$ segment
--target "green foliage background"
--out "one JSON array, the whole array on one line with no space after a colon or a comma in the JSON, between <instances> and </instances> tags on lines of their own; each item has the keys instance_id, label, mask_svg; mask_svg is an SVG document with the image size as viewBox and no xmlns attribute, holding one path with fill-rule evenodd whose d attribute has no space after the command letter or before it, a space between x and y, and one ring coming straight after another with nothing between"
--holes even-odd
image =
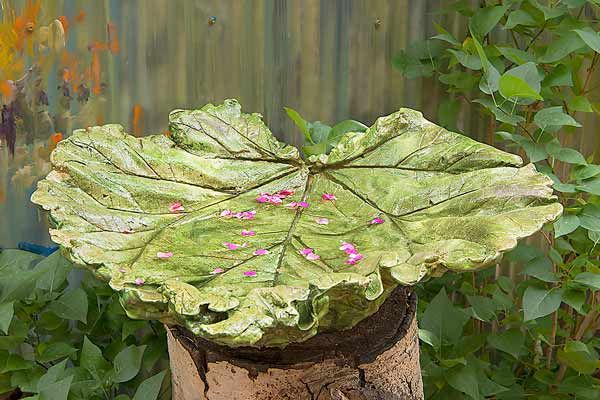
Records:
<instances>
[{"instance_id":1,"label":"green foliage background","mask_svg":"<svg viewBox=\"0 0 600 400\"><path fill-rule=\"evenodd\" d=\"M146 400L171 399L170 384L167 375L168 362L165 331L160 323L127 319L114 291L88 273L72 269L72 265L57 252L46 257L19 250L2 250L0 254L0 371L0 394L18 388L23 397L42 400L91 399Z\"/></svg>"},{"instance_id":2,"label":"green foliage background","mask_svg":"<svg viewBox=\"0 0 600 400\"><path fill-rule=\"evenodd\" d=\"M505 257L506 262L482 273L443 276L419 286L419 316L423 374L427 399L523 399L599 398L598 313L600 278L598 242L600 238L600 166L593 163L594 154L586 158L577 150L564 145L572 135L581 135L577 119L585 113L599 113L600 104L594 102L593 76L600 58L600 36L597 32L600 2L581 0L542 1L480 1L478 5L465 1L455 2L441 13L458 13L465 17L467 27L465 36L455 37L444 26L436 25L437 35L427 40L415 43L394 57L393 64L408 78L433 77L447 90L448 97L439 109L438 122L456 130L457 116L462 108L474 108L486 115L498 141L509 150L520 154L553 180L565 213L536 240L521 244Z\"/></svg>"}]
</instances>

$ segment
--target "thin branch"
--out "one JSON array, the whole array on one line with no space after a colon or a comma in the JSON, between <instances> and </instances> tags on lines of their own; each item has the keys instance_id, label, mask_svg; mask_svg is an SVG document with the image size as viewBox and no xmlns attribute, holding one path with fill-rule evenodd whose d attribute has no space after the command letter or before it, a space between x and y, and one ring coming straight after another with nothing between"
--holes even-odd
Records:
<instances>
[{"instance_id":1,"label":"thin branch","mask_svg":"<svg viewBox=\"0 0 600 400\"><path fill-rule=\"evenodd\" d=\"M533 37L526 47L525 47L524 51L528 51L529 49L534 43L546 28L546 22L544 22L544 23L538 32Z\"/></svg>"},{"instance_id":2,"label":"thin branch","mask_svg":"<svg viewBox=\"0 0 600 400\"><path fill-rule=\"evenodd\" d=\"M516 48L520 50L520 47L514 31L512 30L510 30L511 36Z\"/></svg>"},{"instance_id":3,"label":"thin branch","mask_svg":"<svg viewBox=\"0 0 600 400\"><path fill-rule=\"evenodd\" d=\"M590 66L587 70L587 75L584 82L581 93L584 94L586 93L587 85L589 84L592 73L594 69L597 64L598 58L598 53L594 52L594 55Z\"/></svg>"},{"instance_id":4,"label":"thin branch","mask_svg":"<svg viewBox=\"0 0 600 400\"><path fill-rule=\"evenodd\" d=\"M527 129L524 125L520 124L518 124L518 128L519 126L529 137L534 143L537 143L533 136Z\"/></svg>"}]
</instances>

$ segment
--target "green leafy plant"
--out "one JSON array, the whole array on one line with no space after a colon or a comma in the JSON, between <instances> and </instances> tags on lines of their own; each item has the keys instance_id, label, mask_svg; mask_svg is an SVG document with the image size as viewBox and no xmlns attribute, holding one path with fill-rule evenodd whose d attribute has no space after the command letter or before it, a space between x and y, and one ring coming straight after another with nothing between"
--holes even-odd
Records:
<instances>
[{"instance_id":1,"label":"green leafy plant","mask_svg":"<svg viewBox=\"0 0 600 400\"><path fill-rule=\"evenodd\" d=\"M464 108L474 109L487 116L489 129L504 146L519 152L552 180L566 213L542 234L540 246L523 243L507 255L507 264L482 273L447 276L420 286L422 361L427 397L433 399L494 397L499 399L528 398L568 398L595 399L599 397L597 340L600 269L597 244L600 239L600 166L568 145L573 135L581 134L581 121L585 113L597 114L599 109L594 96L593 78L600 56L600 36L597 32L598 1L548 1L527 0L523 1L482 1L477 7L460 0L445 11L460 14L467 20L467 30L457 36L436 24L438 34L399 53L392 63L408 77L434 76L450 95L439 107L438 119L448 128L457 128L457 114Z\"/></svg>"},{"instance_id":2,"label":"green leafy plant","mask_svg":"<svg viewBox=\"0 0 600 400\"><path fill-rule=\"evenodd\" d=\"M118 291L129 316L182 324L199 336L230 346L283 346L291 342L306 340L321 330L347 329L375 311L397 284L409 285L447 270L466 271L489 265L518 242L561 214L562 207L552 194L551 180L530 165L522 166L521 158L447 130L425 120L419 112L407 108L379 119L364 132L352 130L338 138L335 125L319 144L314 133L315 123L303 123L317 145L338 142L329 153L301 159L296 148L276 141L258 114L243 114L237 101L229 100L223 104L190 111L177 110L170 114L170 136L132 137L115 124L78 131L59 145L51 157L55 169L38 187L31 200L49 211L55 227L50 234L74 262L88 268Z\"/></svg>"},{"instance_id":3,"label":"green leafy plant","mask_svg":"<svg viewBox=\"0 0 600 400\"><path fill-rule=\"evenodd\" d=\"M303 135L306 145L301 148L303 152L306 156L330 153L332 148L336 146L344 135L350 132L365 132L368 127L360 122L351 119L340 121L331 127L319 121L310 122L303 119L297 111L288 107L284 107L287 114Z\"/></svg>"},{"instance_id":4,"label":"green leafy plant","mask_svg":"<svg viewBox=\"0 0 600 400\"><path fill-rule=\"evenodd\" d=\"M168 364L166 353L166 340L162 326L155 322L129 320L115 295L107 285L96 280L91 274L73 270L72 264L57 252L47 257L18 250L1 250L0 256L0 393L15 391L25 398L62 400L89 399L150 400L170 398L170 384L165 377Z\"/></svg>"}]
</instances>

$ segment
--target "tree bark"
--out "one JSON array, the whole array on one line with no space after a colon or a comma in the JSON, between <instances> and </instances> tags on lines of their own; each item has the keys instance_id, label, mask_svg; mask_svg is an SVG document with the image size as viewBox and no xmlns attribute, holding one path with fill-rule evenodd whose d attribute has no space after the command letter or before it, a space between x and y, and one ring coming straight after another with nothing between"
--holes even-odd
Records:
<instances>
[{"instance_id":1,"label":"tree bark","mask_svg":"<svg viewBox=\"0 0 600 400\"><path fill-rule=\"evenodd\" d=\"M291 344L284 349L274 348L257 349L248 347L234 348L218 345L195 336L184 328L173 326L168 327L168 342L172 376L173 400L401 400L418 400L423 399L416 320L416 297L409 288L399 287L388 298L377 313L362 321L350 330L338 332L323 332L304 342Z\"/></svg>"}]
</instances>

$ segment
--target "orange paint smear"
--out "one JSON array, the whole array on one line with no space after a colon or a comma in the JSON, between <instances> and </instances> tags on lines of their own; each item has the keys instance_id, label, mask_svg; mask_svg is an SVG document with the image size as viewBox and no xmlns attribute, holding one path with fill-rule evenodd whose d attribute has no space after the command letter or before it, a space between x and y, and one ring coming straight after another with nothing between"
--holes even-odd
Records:
<instances>
[{"instance_id":1,"label":"orange paint smear","mask_svg":"<svg viewBox=\"0 0 600 400\"><path fill-rule=\"evenodd\" d=\"M33 44L31 40L27 40L32 36L33 31L36 27L37 19L41 5L41 0L28 0L22 15L15 18L13 29L17 36L16 42L15 44L18 51L23 51L25 43L27 42L27 52L31 55L33 52Z\"/></svg>"},{"instance_id":2,"label":"orange paint smear","mask_svg":"<svg viewBox=\"0 0 600 400\"><path fill-rule=\"evenodd\" d=\"M108 45L106 43L98 41L93 41L88 47L90 51L94 52L94 51L98 52L100 51L107 50L108 49Z\"/></svg>"},{"instance_id":3,"label":"orange paint smear","mask_svg":"<svg viewBox=\"0 0 600 400\"><path fill-rule=\"evenodd\" d=\"M56 145L59 142L63 139L63 135L61 132L57 132L49 137L52 143Z\"/></svg>"},{"instance_id":4,"label":"orange paint smear","mask_svg":"<svg viewBox=\"0 0 600 400\"><path fill-rule=\"evenodd\" d=\"M101 65L100 61L99 50L92 48L92 60L90 69L90 73L93 84L92 89L93 94L99 94L102 92L101 79Z\"/></svg>"},{"instance_id":5,"label":"orange paint smear","mask_svg":"<svg viewBox=\"0 0 600 400\"><path fill-rule=\"evenodd\" d=\"M23 13L23 17L28 21L26 22L36 22L41 6L41 0L28 0L25 8Z\"/></svg>"},{"instance_id":6,"label":"orange paint smear","mask_svg":"<svg viewBox=\"0 0 600 400\"><path fill-rule=\"evenodd\" d=\"M13 21L9 16L5 16L4 22L0 24L0 80L6 80L8 79L15 80L21 77L24 69L24 58L19 53L16 47L17 36L13 28Z\"/></svg>"},{"instance_id":7,"label":"orange paint smear","mask_svg":"<svg viewBox=\"0 0 600 400\"><path fill-rule=\"evenodd\" d=\"M117 33L117 30L113 23L108 23L107 25L108 45L110 52L114 55L119 53L120 49L120 45Z\"/></svg>"},{"instance_id":8,"label":"orange paint smear","mask_svg":"<svg viewBox=\"0 0 600 400\"><path fill-rule=\"evenodd\" d=\"M81 10L75 18L75 19L78 23L82 23L85 19L86 15L85 11Z\"/></svg>"},{"instance_id":9,"label":"orange paint smear","mask_svg":"<svg viewBox=\"0 0 600 400\"><path fill-rule=\"evenodd\" d=\"M57 133L51 135L49 139L49 147L50 151L54 150L59 142L63 139L63 137L62 133L58 132L55 132Z\"/></svg>"},{"instance_id":10,"label":"orange paint smear","mask_svg":"<svg viewBox=\"0 0 600 400\"><path fill-rule=\"evenodd\" d=\"M108 43L97 41L92 42L88 47L88 48L92 54L92 59L90 67L88 71L88 75L92 81L92 93L97 94L102 94L102 75L100 57L100 52L108 50L113 54L120 52L120 45L118 39L116 27L110 23L107 26Z\"/></svg>"},{"instance_id":11,"label":"orange paint smear","mask_svg":"<svg viewBox=\"0 0 600 400\"><path fill-rule=\"evenodd\" d=\"M62 15L57 18L61 23L63 27L66 36L70 27L70 25L69 21L67 17L63 15Z\"/></svg>"},{"instance_id":12,"label":"orange paint smear","mask_svg":"<svg viewBox=\"0 0 600 400\"><path fill-rule=\"evenodd\" d=\"M14 90L12 85L7 81L6 80L4 81L0 81L0 91L6 103L12 101L13 94Z\"/></svg>"},{"instance_id":13,"label":"orange paint smear","mask_svg":"<svg viewBox=\"0 0 600 400\"><path fill-rule=\"evenodd\" d=\"M142 132L141 119L143 114L143 110L140 104L135 104L133 107L133 132L136 137L142 136Z\"/></svg>"},{"instance_id":14,"label":"orange paint smear","mask_svg":"<svg viewBox=\"0 0 600 400\"><path fill-rule=\"evenodd\" d=\"M65 82L70 82L72 79L72 72L69 68L65 67L63 70L62 77Z\"/></svg>"},{"instance_id":15,"label":"orange paint smear","mask_svg":"<svg viewBox=\"0 0 600 400\"><path fill-rule=\"evenodd\" d=\"M83 75L82 70L80 59L76 55L64 50L61 55L62 79L66 82L71 83L72 88L77 92L79 86L82 82Z\"/></svg>"},{"instance_id":16,"label":"orange paint smear","mask_svg":"<svg viewBox=\"0 0 600 400\"><path fill-rule=\"evenodd\" d=\"M24 18L20 16L19 16L17 17L16 17L13 29L17 36L15 43L15 47L21 52L24 46L25 36L24 31L25 33L25 23L26 25Z\"/></svg>"}]
</instances>

